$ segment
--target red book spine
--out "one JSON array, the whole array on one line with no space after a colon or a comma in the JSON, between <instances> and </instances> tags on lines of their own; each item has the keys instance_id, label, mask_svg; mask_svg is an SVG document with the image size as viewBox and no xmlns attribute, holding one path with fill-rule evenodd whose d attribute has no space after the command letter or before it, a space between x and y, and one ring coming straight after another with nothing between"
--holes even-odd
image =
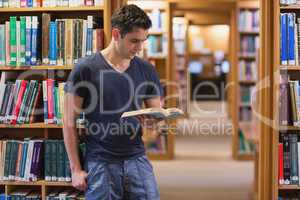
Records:
<instances>
[{"instance_id":1,"label":"red book spine","mask_svg":"<svg viewBox=\"0 0 300 200\"><path fill-rule=\"evenodd\" d=\"M279 169L278 174L279 184L284 184L284 176L283 161L283 145L284 144L280 143L279 142L278 147L279 164L278 171Z\"/></svg>"},{"instance_id":2,"label":"red book spine","mask_svg":"<svg viewBox=\"0 0 300 200\"><path fill-rule=\"evenodd\" d=\"M21 80L21 84L17 99L15 107L13 113L13 117L11 123L12 124L16 124L16 121L19 114L20 109L22 102L23 96L25 92L27 83L27 81L23 80Z\"/></svg>"},{"instance_id":3,"label":"red book spine","mask_svg":"<svg viewBox=\"0 0 300 200\"><path fill-rule=\"evenodd\" d=\"M54 103L53 88L54 90L53 85L53 81L55 81L51 79L47 79L47 89L48 105L48 117L49 123L54 123Z\"/></svg>"}]
</instances>

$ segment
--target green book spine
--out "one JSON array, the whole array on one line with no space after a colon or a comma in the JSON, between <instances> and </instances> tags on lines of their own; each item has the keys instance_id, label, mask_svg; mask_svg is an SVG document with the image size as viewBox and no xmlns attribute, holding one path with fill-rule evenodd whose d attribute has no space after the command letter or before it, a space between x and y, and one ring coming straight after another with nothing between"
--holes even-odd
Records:
<instances>
[{"instance_id":1,"label":"green book spine","mask_svg":"<svg viewBox=\"0 0 300 200\"><path fill-rule=\"evenodd\" d=\"M58 144L58 149L56 158L57 160L57 167L58 181L65 181L64 168L65 168L64 165L64 144L63 140L59 140L57 144Z\"/></svg>"},{"instance_id":2,"label":"green book spine","mask_svg":"<svg viewBox=\"0 0 300 200\"><path fill-rule=\"evenodd\" d=\"M60 94L59 87L55 87L55 112L57 119L57 124L62 124L61 112L59 111L61 110L60 105Z\"/></svg>"},{"instance_id":3,"label":"green book spine","mask_svg":"<svg viewBox=\"0 0 300 200\"><path fill-rule=\"evenodd\" d=\"M6 146L5 160L4 173L4 179L7 180L8 180L9 175L9 171L11 156L10 158L11 154L11 148L12 144L11 141L7 141Z\"/></svg>"},{"instance_id":4,"label":"green book spine","mask_svg":"<svg viewBox=\"0 0 300 200\"><path fill-rule=\"evenodd\" d=\"M44 145L45 143L44 162L44 170L45 180L47 181L51 181L51 164L52 166L51 162L52 158L51 160L51 150L52 152L51 147L52 147L51 142L50 140L45 140Z\"/></svg>"},{"instance_id":5,"label":"green book spine","mask_svg":"<svg viewBox=\"0 0 300 200\"><path fill-rule=\"evenodd\" d=\"M26 39L26 18L25 16L21 16L20 19L20 65L23 66L25 65L25 55Z\"/></svg>"},{"instance_id":6,"label":"green book spine","mask_svg":"<svg viewBox=\"0 0 300 200\"><path fill-rule=\"evenodd\" d=\"M38 83L36 80L34 83L34 88L32 96L29 98L31 98L30 100L29 109L27 113L26 114L25 122L28 123L29 123L29 119L31 112L32 114L33 107L32 109L33 103L35 98L33 97L35 97L37 92Z\"/></svg>"},{"instance_id":7,"label":"green book spine","mask_svg":"<svg viewBox=\"0 0 300 200\"><path fill-rule=\"evenodd\" d=\"M64 172L65 176L65 180L68 182L72 181L71 180L71 175L70 162L65 148L65 144L63 147L64 147L64 160L65 164L64 162L65 168L64 168L65 170L65 174Z\"/></svg>"},{"instance_id":8,"label":"green book spine","mask_svg":"<svg viewBox=\"0 0 300 200\"><path fill-rule=\"evenodd\" d=\"M16 22L16 16L11 16L10 19L10 65L12 66L16 66L17 62L17 36L16 32L17 27Z\"/></svg>"},{"instance_id":9,"label":"green book spine","mask_svg":"<svg viewBox=\"0 0 300 200\"><path fill-rule=\"evenodd\" d=\"M57 155L57 146L58 148L57 142L58 144L57 140L53 140L53 142L52 140L50 144L51 146L51 180L53 181L57 181L57 163L56 159Z\"/></svg>"},{"instance_id":10,"label":"green book spine","mask_svg":"<svg viewBox=\"0 0 300 200\"><path fill-rule=\"evenodd\" d=\"M5 25L0 25L0 50L1 48L0 55L0 65L5 65L6 61L6 49L5 45L6 43L6 39L5 35L6 35L5 29Z\"/></svg>"}]
</instances>

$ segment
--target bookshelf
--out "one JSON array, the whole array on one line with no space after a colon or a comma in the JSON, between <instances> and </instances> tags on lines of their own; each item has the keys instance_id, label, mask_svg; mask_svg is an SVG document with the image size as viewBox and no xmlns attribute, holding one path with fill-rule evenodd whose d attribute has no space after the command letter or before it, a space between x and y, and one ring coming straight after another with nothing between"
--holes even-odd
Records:
<instances>
[{"instance_id":1,"label":"bookshelf","mask_svg":"<svg viewBox=\"0 0 300 200\"><path fill-rule=\"evenodd\" d=\"M184 111L185 115L185 117L189 117L190 107L190 78L188 69L187 64L188 66L188 59L189 55L187 54L188 50L188 33L189 21L184 17L173 17L173 42L175 47L173 52L172 52L175 65L176 75L176 82L177 80L181 91L179 100L178 104L180 108Z\"/></svg>"},{"instance_id":2,"label":"bookshelf","mask_svg":"<svg viewBox=\"0 0 300 200\"><path fill-rule=\"evenodd\" d=\"M255 109L255 105L253 105L255 101L255 97L251 95L253 92L258 79L258 59L257 61L259 38L259 1L254 0L237 1L237 24L236 28L237 34L237 61L236 65L237 69L236 82L235 86L237 93L237 107L236 111L237 115L237 120L233 123L237 130L234 132L233 139L233 158L237 160L254 160L255 144L258 137L257 132L258 130L256 121L253 115L253 109Z\"/></svg>"},{"instance_id":3,"label":"bookshelf","mask_svg":"<svg viewBox=\"0 0 300 200\"><path fill-rule=\"evenodd\" d=\"M147 0L137 1L131 0L126 3L129 4L134 4L142 8L150 17L152 21L152 27L149 31L149 37L145 44L141 57L147 60L154 65L159 75L162 85L164 89L165 97L172 94L175 94L176 90L171 86L173 85L169 83L174 80L174 71L172 57L173 46L172 42L168 42L173 38L172 19L172 12L173 9L170 2L160 0L156 1ZM149 137L147 132L145 129L144 138L145 144L148 150L147 153L150 159L157 160L169 160L174 158L174 135L173 130L167 130L166 132L160 133L158 137L154 138ZM164 107L176 107L177 97L175 98L166 98L162 99ZM175 125L177 120L171 120L166 123L169 125Z\"/></svg>"},{"instance_id":4,"label":"bookshelf","mask_svg":"<svg viewBox=\"0 0 300 200\"><path fill-rule=\"evenodd\" d=\"M84 19L89 15L101 18L101 27L104 33L103 42L105 47L109 42L111 37L110 28L110 17L114 9L115 9L125 3L119 0L103 0L101 5L95 6L60 7L44 7L22 8L0 8L0 16L1 14L0 25L10 20L10 16L17 16L18 18L21 16L37 16L41 24L42 20L42 15L46 13L51 15L51 20L66 18L76 18L78 17ZM4 137L8 140L22 140L27 137L34 137L40 139L62 139L62 124L46 124L43 122L37 122L35 123L13 125L9 124L0 124L0 138ZM36 76L35 80L41 81L49 78L65 80L72 69L71 65L52 65L42 64L42 58L38 57L41 61L37 65L19 66L11 66L7 63L0 66L0 74L4 73L20 75L20 74L25 73L33 74ZM4 193L8 196L12 192L21 189L34 189L41 195L41 199L45 200L47 195L54 189L72 189L72 186L70 182L60 181L47 181L40 179L36 181L27 182L23 181L14 181L0 180L0 193ZM84 130L82 126L77 126L79 134ZM30 80L29 76L26 80ZM34 71L40 71L37 73Z\"/></svg>"},{"instance_id":5,"label":"bookshelf","mask_svg":"<svg viewBox=\"0 0 300 200\"><path fill-rule=\"evenodd\" d=\"M290 81L299 81L299 62L296 54L296 63L292 65L290 63L293 59L293 54L295 51L289 50L280 50L286 48L287 44L290 48L294 48L297 52L298 46L296 37L295 44L291 40L284 37L284 33L291 33L284 31L285 26L283 22L285 17L287 17L289 27L295 26L294 22L290 21L289 16L295 16L288 13L295 13L296 19L296 24L298 24L299 11L300 7L299 4L289 5L280 5L280 0L269 0L271 1L261 2L262 7L262 34L261 63L269 67L265 69L261 69L262 75L260 80L266 80L271 86L261 90L262 107L260 109L260 115L267 117L270 123L265 123L261 122L261 130L265 132L260 137L261 150L260 152L259 174L259 199L271 199L300 198L295 196L299 191L299 182L293 182L297 179L290 179L288 172L292 176L298 172L294 170L296 166L295 149L289 152L285 145L294 146L296 141L290 143L287 139L296 135L296 139L299 134L299 128L292 123L294 120L293 112L294 108L291 109L287 106L292 106L293 102L289 101L296 95L285 95L289 98L283 98L284 86L286 84L290 85ZM284 123L283 119L289 118L292 117L291 121ZM283 62L286 58L290 59L287 63ZM285 52L293 52L290 54L284 55ZM287 109L288 113L283 113L284 109ZM298 34L299 29L293 32ZM294 180L290 185L288 181ZM289 38L293 38L291 35Z\"/></svg>"}]
</instances>

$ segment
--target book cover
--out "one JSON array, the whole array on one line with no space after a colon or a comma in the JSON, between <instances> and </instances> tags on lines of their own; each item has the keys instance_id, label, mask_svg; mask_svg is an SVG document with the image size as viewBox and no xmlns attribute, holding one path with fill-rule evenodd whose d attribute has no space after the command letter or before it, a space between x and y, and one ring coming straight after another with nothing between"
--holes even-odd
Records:
<instances>
[{"instance_id":1,"label":"book cover","mask_svg":"<svg viewBox=\"0 0 300 200\"><path fill-rule=\"evenodd\" d=\"M145 109L142 109L134 111L124 112L121 117L121 118L132 117L140 116L142 115L147 117L151 117L157 119L174 119L180 117L184 115L183 111L177 108L170 108L166 109L160 108L149 108Z\"/></svg>"}]
</instances>

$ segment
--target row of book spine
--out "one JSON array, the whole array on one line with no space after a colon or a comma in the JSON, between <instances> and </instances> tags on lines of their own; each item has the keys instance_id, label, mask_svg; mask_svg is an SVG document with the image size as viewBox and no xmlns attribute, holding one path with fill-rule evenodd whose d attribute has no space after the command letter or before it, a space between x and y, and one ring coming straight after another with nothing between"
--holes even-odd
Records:
<instances>
[{"instance_id":1,"label":"row of book spine","mask_svg":"<svg viewBox=\"0 0 300 200\"><path fill-rule=\"evenodd\" d=\"M299 56L300 50L299 52L300 40L299 41L300 34L300 18L296 18L296 14L294 13L281 13L280 16L280 59L281 65L298 65L299 63Z\"/></svg>"},{"instance_id":2,"label":"row of book spine","mask_svg":"<svg viewBox=\"0 0 300 200\"><path fill-rule=\"evenodd\" d=\"M278 200L296 200L300 199L300 192L298 191L280 191L279 194Z\"/></svg>"},{"instance_id":3,"label":"row of book spine","mask_svg":"<svg viewBox=\"0 0 300 200\"><path fill-rule=\"evenodd\" d=\"M67 65L69 66L77 63L80 58L91 55L96 52L101 50L104 46L104 33L103 29L95 28L94 16L87 16L87 20L79 19L56 19L55 21L51 21L50 22L51 18L50 14L43 13L42 18L42 31L43 29L42 41L44 45L42 47L42 52L43 64L58 65Z\"/></svg>"},{"instance_id":4,"label":"row of book spine","mask_svg":"<svg viewBox=\"0 0 300 200\"><path fill-rule=\"evenodd\" d=\"M18 189L9 193L9 195L5 195L4 193L0 194L0 200L40 200L42 199L41 195L41 191L34 190L30 189ZM46 197L46 200L83 200L85 199L83 193L79 191L72 189L63 189L65 190L59 189L56 189L49 191Z\"/></svg>"},{"instance_id":5,"label":"row of book spine","mask_svg":"<svg viewBox=\"0 0 300 200\"><path fill-rule=\"evenodd\" d=\"M255 144L251 141L246 138L242 130L239 130L239 153L242 154L250 154L254 152L255 150Z\"/></svg>"},{"instance_id":6,"label":"row of book spine","mask_svg":"<svg viewBox=\"0 0 300 200\"><path fill-rule=\"evenodd\" d=\"M41 140L43 139L34 139L26 138L22 141L16 140L0 140L0 180L7 181L24 181L28 182L40 180L50 181L69 182L71 181L71 174L70 165L63 140L49 139ZM79 145L80 159L82 163L85 153L85 144L83 143Z\"/></svg>"},{"instance_id":7,"label":"row of book spine","mask_svg":"<svg viewBox=\"0 0 300 200\"><path fill-rule=\"evenodd\" d=\"M3 8L32 8L45 7L43 8L52 7L71 7L90 6L103 6L103 0L0 0L0 9Z\"/></svg>"},{"instance_id":8,"label":"row of book spine","mask_svg":"<svg viewBox=\"0 0 300 200\"><path fill-rule=\"evenodd\" d=\"M146 44L146 48L147 56L166 56L167 54L167 41L166 36L162 35L156 36L154 35L150 35Z\"/></svg>"},{"instance_id":9,"label":"row of book spine","mask_svg":"<svg viewBox=\"0 0 300 200\"><path fill-rule=\"evenodd\" d=\"M16 16L11 16L9 21L6 21L5 24L0 25L0 65L6 66L31 66L38 65L42 63L46 65L67 65L69 66L77 63L79 59L101 50L104 46L104 34L103 29L97 28L93 28L95 24L92 16L87 16L87 20L79 19L57 19L54 21L50 21L51 17L49 13L42 13L42 26L37 16L21 16L18 21Z\"/></svg>"},{"instance_id":10,"label":"row of book spine","mask_svg":"<svg viewBox=\"0 0 300 200\"><path fill-rule=\"evenodd\" d=\"M251 87L247 86L240 86L240 100L242 104L245 104L250 105L251 101L251 95L254 89L254 88L252 85Z\"/></svg>"},{"instance_id":11,"label":"row of book spine","mask_svg":"<svg viewBox=\"0 0 300 200\"><path fill-rule=\"evenodd\" d=\"M255 61L248 61L242 60L240 61L239 62L239 79L242 80L257 80L257 76L258 72L257 71L257 65Z\"/></svg>"},{"instance_id":12,"label":"row of book spine","mask_svg":"<svg viewBox=\"0 0 300 200\"><path fill-rule=\"evenodd\" d=\"M38 49L38 16L21 16L19 21L16 16L11 16L9 21L7 21L3 24L0 25L0 65L9 65L13 66L20 65L24 66L27 65L37 65Z\"/></svg>"},{"instance_id":13,"label":"row of book spine","mask_svg":"<svg viewBox=\"0 0 300 200\"><path fill-rule=\"evenodd\" d=\"M259 31L259 11L257 10L241 10L239 14L239 31Z\"/></svg>"},{"instance_id":14,"label":"row of book spine","mask_svg":"<svg viewBox=\"0 0 300 200\"><path fill-rule=\"evenodd\" d=\"M42 146L43 140L36 140L24 139L24 141L10 140L0 140L0 152L1 150L0 158L1 162L0 169L0 179L3 180L26 181L36 181L41 176L42 160L41 162L42 150Z\"/></svg>"},{"instance_id":15,"label":"row of book spine","mask_svg":"<svg viewBox=\"0 0 300 200\"><path fill-rule=\"evenodd\" d=\"M239 110L239 121L248 122L252 121L253 116L252 115L252 111L250 106L241 106Z\"/></svg>"},{"instance_id":16,"label":"row of book spine","mask_svg":"<svg viewBox=\"0 0 300 200\"><path fill-rule=\"evenodd\" d=\"M282 125L288 125L299 126L300 124L300 90L299 81L293 81L289 80L291 81L284 81L280 83L279 100L279 123Z\"/></svg>"},{"instance_id":17,"label":"row of book spine","mask_svg":"<svg viewBox=\"0 0 300 200\"><path fill-rule=\"evenodd\" d=\"M161 11L158 9L154 9L150 12L147 12L148 15L151 20L152 24L152 26L149 31L149 32L154 31L163 31L165 30L167 26L166 21L167 20L166 16L166 12Z\"/></svg>"},{"instance_id":18,"label":"row of book spine","mask_svg":"<svg viewBox=\"0 0 300 200\"><path fill-rule=\"evenodd\" d=\"M33 123L34 121L38 121L37 109L39 108L39 104L41 95L41 84L39 84L37 80L29 80L31 81L23 80L16 80L15 83L11 82L5 83L1 83L0 86L1 90L0 91L0 123L12 124L16 124Z\"/></svg>"},{"instance_id":19,"label":"row of book spine","mask_svg":"<svg viewBox=\"0 0 300 200\"><path fill-rule=\"evenodd\" d=\"M288 5L299 4L300 2L299 0L280 0L280 4L283 5Z\"/></svg>"},{"instance_id":20,"label":"row of book spine","mask_svg":"<svg viewBox=\"0 0 300 200\"><path fill-rule=\"evenodd\" d=\"M300 169L300 165L299 167L300 161L299 157L300 153L300 139L298 135L294 133L280 133L279 139L278 150L278 159L279 163L278 172L278 181L280 185L300 185L299 181Z\"/></svg>"},{"instance_id":21,"label":"row of book spine","mask_svg":"<svg viewBox=\"0 0 300 200\"><path fill-rule=\"evenodd\" d=\"M1 194L0 195L0 200L20 200L18 199L27 200L40 200L42 199L41 194L41 192L36 190L28 189L18 189L18 190L11 191L9 195Z\"/></svg>"},{"instance_id":22,"label":"row of book spine","mask_svg":"<svg viewBox=\"0 0 300 200\"><path fill-rule=\"evenodd\" d=\"M240 46L240 55L245 56L255 56L256 53L259 47L259 37L257 36L243 36L241 37Z\"/></svg>"},{"instance_id":23,"label":"row of book spine","mask_svg":"<svg viewBox=\"0 0 300 200\"><path fill-rule=\"evenodd\" d=\"M44 121L45 124L62 124L63 113L64 107L64 89L65 83L63 82L59 82L59 84L56 80L52 79L47 79L42 82L43 91L43 95Z\"/></svg>"}]
</instances>

